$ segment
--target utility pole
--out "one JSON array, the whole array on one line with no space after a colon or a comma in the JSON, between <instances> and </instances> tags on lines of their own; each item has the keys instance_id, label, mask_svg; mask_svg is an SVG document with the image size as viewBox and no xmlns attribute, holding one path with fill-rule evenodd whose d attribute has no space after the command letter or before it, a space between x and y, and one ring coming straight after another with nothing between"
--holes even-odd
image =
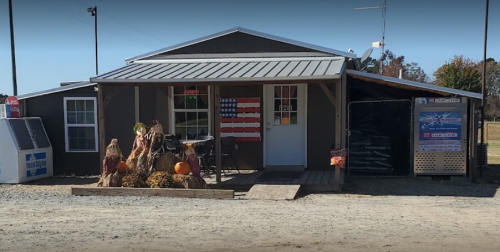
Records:
<instances>
[{"instance_id":1,"label":"utility pole","mask_svg":"<svg viewBox=\"0 0 500 252\"><path fill-rule=\"evenodd\" d=\"M381 49L380 55L380 66L379 73L382 74L383 72L383 58L385 51L384 46L385 48L385 33L386 13L386 0L384 0L382 6L368 7L363 7L355 8L355 10L374 9L382 9L382 41L380 45Z\"/></svg>"},{"instance_id":2,"label":"utility pole","mask_svg":"<svg viewBox=\"0 0 500 252\"><path fill-rule=\"evenodd\" d=\"M98 75L98 50L97 33L97 6L95 6L87 9L87 11L91 13L91 15L95 17L95 51L96 69L96 75Z\"/></svg>"},{"instance_id":3,"label":"utility pole","mask_svg":"<svg viewBox=\"0 0 500 252\"><path fill-rule=\"evenodd\" d=\"M484 111L486 95L486 67L487 61L486 63L487 53L487 40L488 22L489 4L489 0L486 0L485 24L484 42L482 72L482 89L481 122L481 139L480 144L481 148L483 148L484 142L484 127L485 111ZM480 168L479 172L479 176L482 177L483 173L483 165L481 165ZM485 152L484 155L488 155Z\"/></svg>"},{"instance_id":4,"label":"utility pole","mask_svg":"<svg viewBox=\"0 0 500 252\"><path fill-rule=\"evenodd\" d=\"M14 36L13 21L12 2L12 0L9 0L9 11L10 29L11 49L12 65L13 91L13 95L17 97L17 80L16 71L15 52Z\"/></svg>"}]
</instances>

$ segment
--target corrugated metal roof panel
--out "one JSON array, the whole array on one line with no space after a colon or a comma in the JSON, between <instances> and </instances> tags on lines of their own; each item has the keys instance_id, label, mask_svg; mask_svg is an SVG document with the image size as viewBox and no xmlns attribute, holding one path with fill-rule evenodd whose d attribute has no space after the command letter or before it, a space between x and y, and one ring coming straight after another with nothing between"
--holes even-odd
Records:
<instances>
[{"instance_id":1,"label":"corrugated metal roof panel","mask_svg":"<svg viewBox=\"0 0 500 252\"><path fill-rule=\"evenodd\" d=\"M62 86L55 88L49 89L31 93L20 95L17 96L17 99L21 100L40 96L55 93L71 90L79 88L83 88L85 87L97 85L97 83L95 83L87 81L83 81L78 83L67 85Z\"/></svg>"},{"instance_id":2,"label":"corrugated metal roof panel","mask_svg":"<svg viewBox=\"0 0 500 252\"><path fill-rule=\"evenodd\" d=\"M238 71L233 74L234 75L229 76L229 78L239 78L252 69L258 66L258 62L251 62L247 64Z\"/></svg>"},{"instance_id":3,"label":"corrugated metal roof panel","mask_svg":"<svg viewBox=\"0 0 500 252\"><path fill-rule=\"evenodd\" d=\"M274 78L285 79L335 79L339 78L344 66L345 58L341 57L305 57L303 58L271 58L209 59L173 60L139 61L124 69L104 74L90 79L93 81L101 83L112 82L118 83L126 80L126 82L175 82L226 81L245 80L249 81L256 80L273 80Z\"/></svg>"},{"instance_id":4,"label":"corrugated metal roof panel","mask_svg":"<svg viewBox=\"0 0 500 252\"><path fill-rule=\"evenodd\" d=\"M435 85L431 84L412 81L391 77L354 70L347 70L347 74L351 75L352 77L356 78L362 77L375 80L375 81L379 81L393 83L399 85L406 86L414 88L433 92L438 93L445 93L460 96L478 99L482 99L482 94L449 88Z\"/></svg>"}]
</instances>

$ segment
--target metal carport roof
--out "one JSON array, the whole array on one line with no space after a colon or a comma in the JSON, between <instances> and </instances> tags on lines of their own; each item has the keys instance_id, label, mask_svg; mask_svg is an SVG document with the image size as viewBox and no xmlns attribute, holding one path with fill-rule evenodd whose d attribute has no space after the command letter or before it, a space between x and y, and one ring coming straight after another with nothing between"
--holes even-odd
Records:
<instances>
[{"instance_id":1,"label":"metal carport roof","mask_svg":"<svg viewBox=\"0 0 500 252\"><path fill-rule=\"evenodd\" d=\"M437 93L443 95L453 95L466 97L478 99L482 99L482 94L449 88L426 83L417 82L408 80L391 77L348 69L346 72L350 76L354 78L359 79L366 81L372 81L376 83L381 84L397 87L402 87L406 89L413 90L423 90L432 92Z\"/></svg>"}]
</instances>

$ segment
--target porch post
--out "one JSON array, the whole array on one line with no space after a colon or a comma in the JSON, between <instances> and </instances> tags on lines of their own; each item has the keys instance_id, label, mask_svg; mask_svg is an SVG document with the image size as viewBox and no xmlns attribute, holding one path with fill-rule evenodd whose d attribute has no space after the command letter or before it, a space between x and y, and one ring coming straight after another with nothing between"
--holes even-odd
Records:
<instances>
[{"instance_id":1,"label":"porch post","mask_svg":"<svg viewBox=\"0 0 500 252\"><path fill-rule=\"evenodd\" d=\"M135 111L135 122L139 122L140 120L139 116L140 112L140 97L139 88L140 87L136 86L134 88L134 93Z\"/></svg>"},{"instance_id":2,"label":"porch post","mask_svg":"<svg viewBox=\"0 0 500 252\"><path fill-rule=\"evenodd\" d=\"M103 165L102 161L104 158L106 150L106 146L105 125L105 108L104 110L105 103L104 105L105 100L104 89L102 84L98 83L97 85L98 89L98 98L97 102L98 110L98 125L99 145L100 161L99 159L100 167L100 174L102 174L103 170Z\"/></svg>"},{"instance_id":3,"label":"porch post","mask_svg":"<svg viewBox=\"0 0 500 252\"><path fill-rule=\"evenodd\" d=\"M216 149L215 147L216 154L215 152L216 158L216 182L219 183L222 181L221 178L221 140L220 119L220 86L215 84L214 89L214 127L215 143Z\"/></svg>"},{"instance_id":4,"label":"porch post","mask_svg":"<svg viewBox=\"0 0 500 252\"><path fill-rule=\"evenodd\" d=\"M469 120L469 146L470 144L469 151L470 151L469 156L469 175L471 183L477 183L477 155L478 130L477 126L478 124L477 105L477 101L473 100L474 99L469 99L470 103L469 108L469 113L470 117Z\"/></svg>"},{"instance_id":5,"label":"porch post","mask_svg":"<svg viewBox=\"0 0 500 252\"><path fill-rule=\"evenodd\" d=\"M340 150L341 146L341 126L342 124L341 119L342 121L341 114L342 114L341 109L341 90L342 80L339 80L335 85L335 138L335 148ZM335 165L335 182L336 184L340 184L340 167L337 165Z\"/></svg>"}]
</instances>

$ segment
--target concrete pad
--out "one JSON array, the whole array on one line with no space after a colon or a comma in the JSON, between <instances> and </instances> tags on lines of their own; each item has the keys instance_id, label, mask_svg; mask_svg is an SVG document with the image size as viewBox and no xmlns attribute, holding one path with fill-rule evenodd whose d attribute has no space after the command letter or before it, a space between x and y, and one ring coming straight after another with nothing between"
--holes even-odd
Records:
<instances>
[{"instance_id":1,"label":"concrete pad","mask_svg":"<svg viewBox=\"0 0 500 252\"><path fill-rule=\"evenodd\" d=\"M245 199L269 200L294 200L297 195L300 189L301 185L277 185L255 184L249 191L246 195Z\"/></svg>"}]
</instances>

